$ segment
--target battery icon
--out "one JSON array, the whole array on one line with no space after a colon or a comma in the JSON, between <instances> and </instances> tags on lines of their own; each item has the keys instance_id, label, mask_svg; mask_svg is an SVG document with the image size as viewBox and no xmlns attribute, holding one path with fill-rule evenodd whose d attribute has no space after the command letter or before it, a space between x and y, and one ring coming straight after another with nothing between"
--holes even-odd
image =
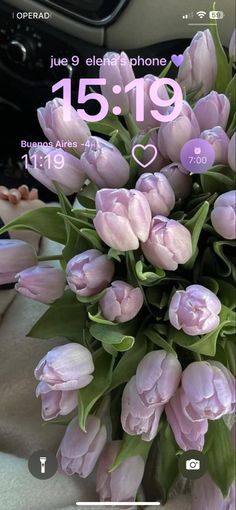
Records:
<instances>
[{"instance_id":1,"label":"battery icon","mask_svg":"<svg viewBox=\"0 0 236 510\"><path fill-rule=\"evenodd\" d=\"M223 19L224 15L225 15L223 11L219 11L213 10L215 11L210 11L209 14L209 18L214 20L217 19Z\"/></svg>"}]
</instances>

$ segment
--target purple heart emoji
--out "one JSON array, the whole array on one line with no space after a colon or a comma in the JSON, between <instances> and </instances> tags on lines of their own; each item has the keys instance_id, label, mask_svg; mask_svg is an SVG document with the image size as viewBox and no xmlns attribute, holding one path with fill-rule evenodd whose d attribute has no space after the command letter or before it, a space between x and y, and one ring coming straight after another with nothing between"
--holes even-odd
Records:
<instances>
[{"instance_id":1,"label":"purple heart emoji","mask_svg":"<svg viewBox=\"0 0 236 510\"><path fill-rule=\"evenodd\" d=\"M132 156L135 161L141 166L144 168L148 167L155 159L157 157L158 153L157 147L152 144L142 145L144 144L137 144L133 146L132 151ZM137 154L135 154L135 151L138 149L143 149L143 153L147 150L149 149L148 155L150 156L146 162L145 163L141 161Z\"/></svg>"},{"instance_id":2,"label":"purple heart emoji","mask_svg":"<svg viewBox=\"0 0 236 510\"><path fill-rule=\"evenodd\" d=\"M182 54L178 54L180 55L173 54L171 57L171 59L175 66L178 67L182 64L184 59L184 55Z\"/></svg>"}]
</instances>

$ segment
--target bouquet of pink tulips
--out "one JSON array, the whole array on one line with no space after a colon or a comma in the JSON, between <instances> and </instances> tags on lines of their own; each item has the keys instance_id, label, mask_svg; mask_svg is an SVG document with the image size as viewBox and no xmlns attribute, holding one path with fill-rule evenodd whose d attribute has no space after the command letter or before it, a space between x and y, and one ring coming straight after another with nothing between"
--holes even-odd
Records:
<instances>
[{"instance_id":1,"label":"bouquet of pink tulips","mask_svg":"<svg viewBox=\"0 0 236 510\"><path fill-rule=\"evenodd\" d=\"M235 154L236 135L235 96L235 78L232 74L235 57L235 31L231 39L228 58L224 52L215 29L197 33L185 53L176 78L183 91L182 109L174 120L161 123L150 117L151 100L147 92L156 77L145 75L144 121L134 122L132 94L124 93L125 84L135 78L126 54L126 66L120 65L120 54L107 54L107 58L115 58L115 65L100 67L100 76L122 88L116 102L120 107L121 117L112 114L112 101L105 85L102 91L109 101L111 110L102 122L85 123L71 106L70 120L63 121L63 101L55 98L38 111L39 122L51 145L30 148L28 171L58 196L59 205L42 207L13 221L1 230L31 229L62 245L61 253L48 257L48 266L42 265L30 245L18 240L0 240L0 283L16 282L15 289L24 296L50 305L46 312L29 332L29 336L45 339L61 336L65 343L47 352L35 368L36 394L42 400L42 419L65 425L65 433L57 453L59 470L68 475L76 474L84 479L96 470L97 492L101 501L130 502L148 499L150 493L165 504L177 482L179 460L186 450L203 451L208 465L207 474L192 483L192 510L206 509L205 501L213 502L207 509L221 510L233 507L234 493L234 453L231 434L235 407L235 282L236 274L233 253L236 227ZM181 163L180 152L185 143L196 138L204 139L214 148L214 166L199 174L189 172ZM64 169L58 169L58 165L42 165L42 158L49 155L63 155ZM151 143L158 149L154 161L145 145ZM139 150L140 165L131 150L135 144L144 145ZM64 150L56 146L59 139L72 142ZM66 196L75 193L78 200L73 208ZM160 97L169 97L168 87L163 86ZM50 262L54 258L61 262L55 268Z\"/></svg>"}]
</instances>

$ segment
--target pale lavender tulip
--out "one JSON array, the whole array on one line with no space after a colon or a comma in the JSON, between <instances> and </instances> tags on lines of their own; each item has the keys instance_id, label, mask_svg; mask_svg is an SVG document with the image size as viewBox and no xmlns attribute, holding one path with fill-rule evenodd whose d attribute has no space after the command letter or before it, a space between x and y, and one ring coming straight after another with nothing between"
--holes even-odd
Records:
<instances>
[{"instance_id":1,"label":"pale lavender tulip","mask_svg":"<svg viewBox=\"0 0 236 510\"><path fill-rule=\"evenodd\" d=\"M118 466L114 471L110 472L110 469L118 454L122 443L121 441L112 441L104 450L98 465L96 490L98 493L101 501L128 502L136 501L135 500L137 492L143 477L145 464L143 459L140 455L136 455L129 457Z\"/></svg>"},{"instance_id":2,"label":"pale lavender tulip","mask_svg":"<svg viewBox=\"0 0 236 510\"><path fill-rule=\"evenodd\" d=\"M193 480L191 488L191 510L235 510L236 501L235 498L235 482L231 485L228 496L224 498L218 486L216 485L208 474L206 474L199 479Z\"/></svg>"},{"instance_id":3,"label":"pale lavender tulip","mask_svg":"<svg viewBox=\"0 0 236 510\"><path fill-rule=\"evenodd\" d=\"M232 190L225 193L219 196L216 200L214 204L214 208L211 214L211 221L214 228L217 233L221 235L225 239L236 239L236 190Z\"/></svg>"},{"instance_id":4,"label":"pale lavender tulip","mask_svg":"<svg viewBox=\"0 0 236 510\"><path fill-rule=\"evenodd\" d=\"M170 212L174 207L175 203L175 197L174 192L166 177L160 172L153 173L145 173L141 175L136 183L136 189L142 192L146 197L148 201L153 216L160 214L161 215L168 216Z\"/></svg>"},{"instance_id":5,"label":"pale lavender tulip","mask_svg":"<svg viewBox=\"0 0 236 510\"><path fill-rule=\"evenodd\" d=\"M66 152L75 149L79 152L77 153L82 153L84 149L84 145L91 133L87 125L79 116L78 112L71 106L69 111L71 118L70 120L65 120L64 103L63 99L59 98L55 98L54 100L48 101L44 107L40 107L37 111L39 123L45 135L54 146L58 146L62 142L68 143L68 146L62 145Z\"/></svg>"},{"instance_id":6,"label":"pale lavender tulip","mask_svg":"<svg viewBox=\"0 0 236 510\"><path fill-rule=\"evenodd\" d=\"M236 62L236 27L232 33L229 45L229 54L230 60L233 64L234 63Z\"/></svg>"},{"instance_id":7,"label":"pale lavender tulip","mask_svg":"<svg viewBox=\"0 0 236 510\"><path fill-rule=\"evenodd\" d=\"M172 325L178 330L183 329L184 332L190 336L206 334L214 330L219 325L220 321L219 314L221 310L221 303L217 296L211 291L205 287L200 285L190 285L184 290L180 290L175 292L171 300L169 308L169 319Z\"/></svg>"},{"instance_id":8,"label":"pale lavender tulip","mask_svg":"<svg viewBox=\"0 0 236 510\"><path fill-rule=\"evenodd\" d=\"M15 288L19 293L31 299L47 304L51 303L62 296L63 294L66 282L65 273L61 269L50 266L34 266L20 272L16 276L17 281Z\"/></svg>"},{"instance_id":9,"label":"pale lavender tulip","mask_svg":"<svg viewBox=\"0 0 236 510\"><path fill-rule=\"evenodd\" d=\"M178 445L182 450L186 451L191 449L203 451L205 435L208 429L208 423L207 419L191 420L186 411L186 406L188 402L182 389L180 387L165 407L168 422L172 430Z\"/></svg>"},{"instance_id":10,"label":"pale lavender tulip","mask_svg":"<svg viewBox=\"0 0 236 510\"><path fill-rule=\"evenodd\" d=\"M153 351L145 355L144 357L137 367L136 376L136 386L139 397L145 406L158 405L167 403L177 390L181 378L182 370L181 365L176 356L163 350L159 350L157 351Z\"/></svg>"},{"instance_id":11,"label":"pale lavender tulip","mask_svg":"<svg viewBox=\"0 0 236 510\"><path fill-rule=\"evenodd\" d=\"M57 182L64 193L68 195L78 192L81 188L85 180L85 174L79 159L61 149L57 149L52 147L42 147L38 146L36 147L32 147L29 151L29 157L30 163L28 166L28 170L31 175L54 193L57 193L53 181Z\"/></svg>"},{"instance_id":12,"label":"pale lavender tulip","mask_svg":"<svg viewBox=\"0 0 236 510\"><path fill-rule=\"evenodd\" d=\"M94 370L94 363L90 351L85 347L76 343L71 343L56 347L49 351L40 361L35 369L34 374L36 379L47 384L49 390L75 390L86 386L91 382L93 378L92 374Z\"/></svg>"},{"instance_id":13,"label":"pale lavender tulip","mask_svg":"<svg viewBox=\"0 0 236 510\"><path fill-rule=\"evenodd\" d=\"M78 422L78 417L75 417L68 426L57 453L59 472L64 473L70 476L77 473L82 479L88 477L92 472L105 445L107 437L107 433L105 425L103 425L98 417L91 415L89 415L86 422L86 432L82 431Z\"/></svg>"},{"instance_id":14,"label":"pale lavender tulip","mask_svg":"<svg viewBox=\"0 0 236 510\"><path fill-rule=\"evenodd\" d=\"M183 63L180 65L178 73L178 81L182 87L186 88L187 92L200 90L202 94L207 94L214 86L217 70L217 63L215 47L213 39L210 30L198 31L193 38L189 47L187 47L183 54L184 58Z\"/></svg>"},{"instance_id":15,"label":"pale lavender tulip","mask_svg":"<svg viewBox=\"0 0 236 510\"><path fill-rule=\"evenodd\" d=\"M151 441L156 436L161 415L164 409L164 405L145 405L140 396L137 390L136 379L134 375L126 385L123 392L122 398L121 421L122 426L124 431L130 435L141 435L141 438L145 441Z\"/></svg>"},{"instance_id":16,"label":"pale lavender tulip","mask_svg":"<svg viewBox=\"0 0 236 510\"><path fill-rule=\"evenodd\" d=\"M233 171L234 170L236 173L236 132L235 132L230 140L228 147L228 161L229 165Z\"/></svg>"},{"instance_id":17,"label":"pale lavender tulip","mask_svg":"<svg viewBox=\"0 0 236 510\"><path fill-rule=\"evenodd\" d=\"M155 159L150 163L154 155L155 148L159 147L158 146L158 132L156 131L152 132L146 144L141 143L148 131L142 130L132 140L132 149L136 145L140 144L143 145L143 150L141 154L140 160L144 166L139 165L139 173L143 174L147 170L153 173L161 170L168 162L162 155L158 149ZM149 147L149 145L153 145L155 147ZM136 150L135 153L136 155Z\"/></svg>"},{"instance_id":18,"label":"pale lavender tulip","mask_svg":"<svg viewBox=\"0 0 236 510\"><path fill-rule=\"evenodd\" d=\"M109 246L120 251L136 250L139 246L139 241L146 241L148 237L151 221L151 211L146 197L140 192L136 190L129 190L121 188L116 190L104 189L98 191L96 195L96 205L97 213L94 222L96 230L102 240Z\"/></svg>"},{"instance_id":19,"label":"pale lavender tulip","mask_svg":"<svg viewBox=\"0 0 236 510\"><path fill-rule=\"evenodd\" d=\"M113 107L119 106L121 109L121 114L126 115L130 110L130 93L125 93L125 86L129 83L135 79L134 73L128 57L125 52L121 52L121 54L114 52L107 52L103 58L103 63L100 67L99 75L101 79L106 79L106 85L101 86L103 96L108 100L109 106L109 110L112 112ZM113 86L119 86L120 88L119 93L113 93Z\"/></svg>"},{"instance_id":20,"label":"pale lavender tulip","mask_svg":"<svg viewBox=\"0 0 236 510\"><path fill-rule=\"evenodd\" d=\"M225 94L220 94L212 90L208 95L198 100L193 110L195 114L199 124L201 131L213 128L216 126L220 126L224 129L226 128L229 116L230 110L230 104L229 100Z\"/></svg>"},{"instance_id":21,"label":"pale lavender tulip","mask_svg":"<svg viewBox=\"0 0 236 510\"><path fill-rule=\"evenodd\" d=\"M224 415L229 414L234 412L236 399L235 392L235 379L228 369L218 362L201 361L194 362L187 366L182 375L182 388L185 393L189 403L186 409L190 418L196 421L199 417L213 420L218 419Z\"/></svg>"},{"instance_id":22,"label":"pale lavender tulip","mask_svg":"<svg viewBox=\"0 0 236 510\"><path fill-rule=\"evenodd\" d=\"M165 159L169 159L174 162L180 162L180 153L183 146L186 142L194 138L197 138L200 134L200 129L195 115L192 109L186 101L183 101L183 105L180 113L173 121L167 122L162 123L159 129L158 138L158 148ZM170 107L167 112L169 112L173 109Z\"/></svg>"},{"instance_id":23,"label":"pale lavender tulip","mask_svg":"<svg viewBox=\"0 0 236 510\"><path fill-rule=\"evenodd\" d=\"M215 152L215 158L214 165L221 164L227 165L228 161L228 152L229 138L225 132L220 126L217 126L211 129L207 130L206 130L201 133L200 138L204 139L205 140L212 145L213 148Z\"/></svg>"},{"instance_id":24,"label":"pale lavender tulip","mask_svg":"<svg viewBox=\"0 0 236 510\"><path fill-rule=\"evenodd\" d=\"M99 302L103 316L106 319L110 321L123 322L129 321L137 315L141 308L143 304L143 296L142 292L139 287L135 288L125 282L117 280L112 282L110 287L106 289L105 293Z\"/></svg>"},{"instance_id":25,"label":"pale lavender tulip","mask_svg":"<svg viewBox=\"0 0 236 510\"><path fill-rule=\"evenodd\" d=\"M40 382L36 389L36 395L37 397L41 396L42 405L42 409L41 413L43 420L47 421L55 418L59 416L64 416L68 414L74 410L77 406L78 402L77 391L75 390L70 391L50 390L45 382Z\"/></svg>"},{"instance_id":26,"label":"pale lavender tulip","mask_svg":"<svg viewBox=\"0 0 236 510\"><path fill-rule=\"evenodd\" d=\"M36 254L31 244L25 242L20 240L6 239L0 239L0 285L16 282L16 273L36 264L37 260Z\"/></svg>"},{"instance_id":27,"label":"pale lavender tulip","mask_svg":"<svg viewBox=\"0 0 236 510\"><path fill-rule=\"evenodd\" d=\"M152 221L149 237L147 241L141 244L142 250L148 261L155 267L170 270L176 270L179 264L183 264L188 261L192 254L192 248L191 235L187 228L175 220L169 219L163 216L155 216Z\"/></svg>"},{"instance_id":28,"label":"pale lavender tulip","mask_svg":"<svg viewBox=\"0 0 236 510\"><path fill-rule=\"evenodd\" d=\"M192 187L192 179L189 172L179 163L173 163L166 166L161 169L160 172L165 175L169 182L174 192L176 200L180 199L178 198L185 199L190 195Z\"/></svg>"},{"instance_id":29,"label":"pale lavender tulip","mask_svg":"<svg viewBox=\"0 0 236 510\"><path fill-rule=\"evenodd\" d=\"M103 290L111 282L114 272L114 263L103 253L96 249L90 249L75 256L69 261L66 268L67 280L69 286L73 292L80 296L91 296Z\"/></svg>"},{"instance_id":30,"label":"pale lavender tulip","mask_svg":"<svg viewBox=\"0 0 236 510\"><path fill-rule=\"evenodd\" d=\"M82 168L89 179L99 187L113 188L125 186L129 178L129 165L118 149L114 145L99 137L91 136L88 140L84 152L81 157Z\"/></svg>"},{"instance_id":31,"label":"pale lavender tulip","mask_svg":"<svg viewBox=\"0 0 236 510\"><path fill-rule=\"evenodd\" d=\"M157 110L163 115L166 113L167 107L161 107L154 104L150 97L150 88L154 82L158 80L158 78L152 74L148 74L143 77L144 83L143 82L144 92L144 121L136 121L139 127L146 130L160 125L160 121L156 120L151 114L151 110ZM136 118L136 99L137 91L133 90L130 97L131 109L134 118ZM163 85L158 88L158 97L163 100L169 100L169 96L166 87Z\"/></svg>"}]
</instances>

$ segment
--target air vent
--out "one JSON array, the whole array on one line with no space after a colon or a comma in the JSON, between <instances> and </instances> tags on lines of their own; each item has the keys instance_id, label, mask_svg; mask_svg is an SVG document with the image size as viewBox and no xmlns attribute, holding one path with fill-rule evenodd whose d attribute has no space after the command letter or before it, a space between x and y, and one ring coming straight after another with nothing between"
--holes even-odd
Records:
<instances>
[{"instance_id":1,"label":"air vent","mask_svg":"<svg viewBox=\"0 0 236 510\"><path fill-rule=\"evenodd\" d=\"M50 6L59 11L65 14L78 19L88 24L99 26L103 26L112 23L115 19L120 13L129 0L60 0L41 0L41 3Z\"/></svg>"}]
</instances>

